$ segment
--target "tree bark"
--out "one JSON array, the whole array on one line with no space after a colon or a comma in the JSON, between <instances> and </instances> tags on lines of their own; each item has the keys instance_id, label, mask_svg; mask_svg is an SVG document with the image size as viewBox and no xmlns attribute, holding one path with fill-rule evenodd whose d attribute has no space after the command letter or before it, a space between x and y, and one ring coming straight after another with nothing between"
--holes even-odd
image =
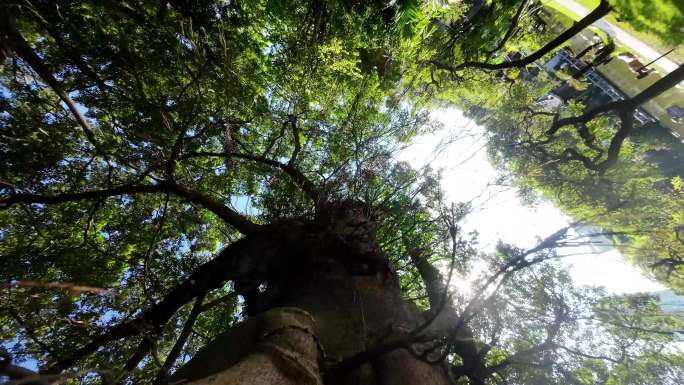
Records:
<instances>
[{"instance_id":1,"label":"tree bark","mask_svg":"<svg viewBox=\"0 0 684 385\"><path fill-rule=\"evenodd\" d=\"M326 370L374 347L392 341L402 341L426 321L420 311L411 303L402 299L397 277L384 254L380 252L374 234L376 222L367 216L361 206L347 203L332 206L325 217L305 224L305 231L280 249L280 261L264 282L266 290L252 292L246 299L249 318L212 342L194 357L190 362L171 377L170 383L189 381L204 384L231 384L235 383L261 385L284 384L316 384L324 382L331 385L424 384L445 385L451 383L444 365L424 361L415 354L416 344L400 343L393 349L368 355L363 361L333 375L326 375ZM269 329L295 329L273 343ZM283 322L277 327L262 320L274 317ZM304 315L311 316L311 323L304 326L299 323ZM279 348L264 353L263 344L273 344ZM320 350L318 357L310 341L316 341ZM281 365L285 356L297 361ZM297 322L282 314L296 314ZM263 340L254 336L266 336Z\"/></svg>"},{"instance_id":2,"label":"tree bark","mask_svg":"<svg viewBox=\"0 0 684 385\"><path fill-rule=\"evenodd\" d=\"M323 383L319 364L323 355L317 340L316 323L310 314L298 308L276 308L262 313L239 324L227 332L217 337L211 345L196 355L194 359L176 373L169 383L187 383L207 385L213 384L230 385L318 385Z\"/></svg>"}]
</instances>

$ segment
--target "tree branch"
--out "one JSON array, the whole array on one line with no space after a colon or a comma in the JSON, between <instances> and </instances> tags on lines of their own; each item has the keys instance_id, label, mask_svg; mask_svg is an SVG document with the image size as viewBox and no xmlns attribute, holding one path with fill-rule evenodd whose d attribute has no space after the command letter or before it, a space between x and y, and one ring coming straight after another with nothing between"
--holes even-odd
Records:
<instances>
[{"instance_id":1,"label":"tree branch","mask_svg":"<svg viewBox=\"0 0 684 385\"><path fill-rule=\"evenodd\" d=\"M621 122L619 129L611 140L605 160L598 163L570 148L564 151L564 156L570 160L577 160L583 163L586 168L597 171L602 175L617 162L622 144L634 129L634 110L642 104L656 97L684 80L684 65L680 65L677 69L668 74L632 98L613 102L588 110L581 115L555 120L545 134L548 137L552 137L563 127L569 125L579 126L579 132L586 144L595 150L600 150L593 146L593 140L589 136L585 126L590 121L600 115L610 112L617 112Z\"/></svg>"},{"instance_id":2,"label":"tree branch","mask_svg":"<svg viewBox=\"0 0 684 385\"><path fill-rule=\"evenodd\" d=\"M232 226L243 234L249 234L253 233L263 226L250 222L246 217L210 196L200 191L190 189L172 182L165 182L170 192L202 207L207 209Z\"/></svg>"},{"instance_id":3,"label":"tree branch","mask_svg":"<svg viewBox=\"0 0 684 385\"><path fill-rule=\"evenodd\" d=\"M314 183L310 180L300 171L295 167L290 164L283 163L262 157L249 154L239 153L209 152L194 152L182 156L179 158L183 159L195 157L223 157L230 156L236 158L248 160L268 165L272 167L280 169L291 177L297 186L301 188L303 192L313 200L317 206L326 202L327 198L324 193L318 190Z\"/></svg>"},{"instance_id":4,"label":"tree branch","mask_svg":"<svg viewBox=\"0 0 684 385\"><path fill-rule=\"evenodd\" d=\"M414 335L420 332L440 315L448 322L456 323L459 317L451 303L447 303L449 298L448 294L449 280L445 281L440 271L424 257L412 252L411 257L424 283L430 302L430 314L425 324L413 331ZM453 369L452 373L457 377L466 376L476 383L483 383L489 374L482 360L482 356L476 346L472 329L468 325L463 325L454 341L452 347L453 351L461 358L463 365ZM451 271L455 261L456 249L452 252ZM456 240L452 239L455 248Z\"/></svg>"},{"instance_id":5,"label":"tree branch","mask_svg":"<svg viewBox=\"0 0 684 385\"><path fill-rule=\"evenodd\" d=\"M67 193L55 195L49 195L24 193L15 194L0 198L0 209L5 209L17 203L30 204L55 204L76 201L97 199L122 195L129 195L141 193L152 193L163 192L166 188L165 184L161 183L153 185L125 185L109 189L93 190L76 193Z\"/></svg>"},{"instance_id":6,"label":"tree branch","mask_svg":"<svg viewBox=\"0 0 684 385\"><path fill-rule=\"evenodd\" d=\"M94 352L100 347L110 342L137 335L152 332L158 335L164 324L184 305L198 296L203 295L209 291L221 287L227 280L241 280L246 279L257 270L256 264L266 264L280 256L281 235L276 231L259 231L239 240L223 249L217 257L195 269L189 277L175 287L158 303L145 310L135 319L121 323L111 328L106 332L92 336L89 342L76 350L69 356L55 363L48 369L46 373L57 373L75 365L80 359ZM287 234L294 232L294 228L287 228ZM140 351L144 350L142 344Z\"/></svg>"},{"instance_id":7,"label":"tree branch","mask_svg":"<svg viewBox=\"0 0 684 385\"><path fill-rule=\"evenodd\" d=\"M617 359L610 357L602 355L593 355L581 352L582 351L575 350L562 345L554 344L554 346L560 349L567 351L567 352L584 358L593 359L598 359L608 361L613 363L618 364L623 362L625 357L624 356Z\"/></svg>"},{"instance_id":8,"label":"tree branch","mask_svg":"<svg viewBox=\"0 0 684 385\"><path fill-rule=\"evenodd\" d=\"M46 344L41 341L36 334L35 329L27 323L15 309L11 307L7 307L2 309L7 311L15 320L19 325L25 329L28 337L41 348L48 353L53 357L58 357L53 350L49 348Z\"/></svg>"},{"instance_id":9,"label":"tree branch","mask_svg":"<svg viewBox=\"0 0 684 385\"><path fill-rule=\"evenodd\" d=\"M631 98L613 102L597 107L588 110L581 115L560 119L553 124L546 133L547 136L552 136L561 128L568 125L574 125L587 123L598 116L613 111L632 111L642 104L654 98L673 87L684 80L684 65L680 65L677 69L671 72L638 94Z\"/></svg>"},{"instance_id":10,"label":"tree branch","mask_svg":"<svg viewBox=\"0 0 684 385\"><path fill-rule=\"evenodd\" d=\"M501 49L512 36L517 29L521 16L527 4L527 0L522 0L515 14L507 31L501 41L492 49L486 52L488 57L492 54Z\"/></svg>"},{"instance_id":11,"label":"tree branch","mask_svg":"<svg viewBox=\"0 0 684 385\"><path fill-rule=\"evenodd\" d=\"M298 155L301 149L301 145L299 137L300 130L299 129L296 115L290 115L289 120L290 118L290 123L292 130L293 139L294 147L291 157L287 164L288 166L292 166L295 164Z\"/></svg>"},{"instance_id":12,"label":"tree branch","mask_svg":"<svg viewBox=\"0 0 684 385\"><path fill-rule=\"evenodd\" d=\"M591 12L572 26L543 47L531 54L518 60L507 61L494 64L486 62L481 62L467 61L459 65L453 66L434 60L430 61L431 64L438 68L454 72L468 68L472 68L486 70L498 70L510 68L519 68L524 67L536 61L552 51L593 23L609 13L611 9L608 0L601 0L600 4Z\"/></svg>"},{"instance_id":13,"label":"tree branch","mask_svg":"<svg viewBox=\"0 0 684 385\"><path fill-rule=\"evenodd\" d=\"M196 320L204 308L203 303L204 299L204 295L200 295L196 299L185 323L175 343L157 374L152 384L158 384L166 378L167 378L169 371L176 361L186 341L192 330L192 328Z\"/></svg>"},{"instance_id":14,"label":"tree branch","mask_svg":"<svg viewBox=\"0 0 684 385\"><path fill-rule=\"evenodd\" d=\"M151 193L170 192L210 211L238 230L241 234L248 234L257 230L260 226L250 221L245 217L212 197L202 192L189 189L174 182L161 181L154 185L125 185L110 189L94 190L77 193L68 193L56 195L26 194L14 194L0 199L0 210L7 208L14 204L20 203L31 204L35 203L46 204L52 204L85 200L98 199L115 196L143 193Z\"/></svg>"},{"instance_id":15,"label":"tree branch","mask_svg":"<svg viewBox=\"0 0 684 385\"><path fill-rule=\"evenodd\" d=\"M51 383L47 379L43 378L37 373L31 370L12 364L12 360L10 356L4 352L0 351L0 369L0 375L5 376L12 382L18 382L25 385L48 385Z\"/></svg>"},{"instance_id":16,"label":"tree branch","mask_svg":"<svg viewBox=\"0 0 684 385\"><path fill-rule=\"evenodd\" d=\"M7 50L15 52L19 58L25 62L39 75L67 106L82 129L88 140L94 147L97 153L108 159L107 153L97 140L93 129L79 110L77 105L70 97L40 58L33 50L28 43L23 37L20 32L15 29L14 24L10 17L6 14L7 10L5 8L0 14L0 45L4 46Z\"/></svg>"},{"instance_id":17,"label":"tree branch","mask_svg":"<svg viewBox=\"0 0 684 385\"><path fill-rule=\"evenodd\" d=\"M200 311L203 312L207 311L235 297L240 293L236 291L233 291L207 303L202 305L202 307Z\"/></svg>"}]
</instances>

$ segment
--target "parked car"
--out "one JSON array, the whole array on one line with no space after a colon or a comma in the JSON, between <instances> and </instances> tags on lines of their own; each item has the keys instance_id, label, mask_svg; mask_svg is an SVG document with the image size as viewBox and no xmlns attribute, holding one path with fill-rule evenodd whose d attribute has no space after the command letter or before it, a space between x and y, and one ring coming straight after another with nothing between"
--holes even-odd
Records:
<instances>
[{"instance_id":1,"label":"parked car","mask_svg":"<svg viewBox=\"0 0 684 385\"><path fill-rule=\"evenodd\" d=\"M684 120L684 109L676 105L669 106L666 110L672 121L676 123L682 123Z\"/></svg>"}]
</instances>

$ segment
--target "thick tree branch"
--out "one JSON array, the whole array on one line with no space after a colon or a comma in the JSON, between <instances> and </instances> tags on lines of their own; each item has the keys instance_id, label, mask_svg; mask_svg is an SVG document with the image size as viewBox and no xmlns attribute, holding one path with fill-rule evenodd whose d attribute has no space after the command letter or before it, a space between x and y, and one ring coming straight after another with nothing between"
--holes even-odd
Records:
<instances>
[{"instance_id":1,"label":"thick tree branch","mask_svg":"<svg viewBox=\"0 0 684 385\"><path fill-rule=\"evenodd\" d=\"M449 285L437 268L417 252L412 252L411 257L425 286L430 302L431 307L426 324L432 322L438 317L443 318L451 326L456 323L459 317L451 303L447 303L449 298L448 293ZM474 333L470 327L463 325L451 349L461 358L463 364L457 368L453 368L452 373L457 377L466 376L477 384L483 383L489 374L482 360L482 355L475 344ZM454 249L452 257L456 254ZM422 331L417 329L414 333ZM451 260L452 266L455 261Z\"/></svg>"},{"instance_id":2,"label":"thick tree branch","mask_svg":"<svg viewBox=\"0 0 684 385\"><path fill-rule=\"evenodd\" d=\"M59 18L54 16L59 15L59 7L55 4L45 3L47 4L36 4L40 14L39 16L34 15L34 20L42 26L55 41L59 47L78 68L85 76L95 83L103 94L107 92L109 88L91 66L87 62L84 58L84 55L75 48L74 45L67 41L64 34L56 28L60 20ZM78 39L83 39L79 35ZM73 30L71 33L74 34Z\"/></svg>"},{"instance_id":3,"label":"thick tree branch","mask_svg":"<svg viewBox=\"0 0 684 385\"><path fill-rule=\"evenodd\" d=\"M103 333L92 336L90 342L75 351L69 356L54 364L48 369L46 373L57 373L75 365L82 358L93 353L100 347L110 342L137 335L150 333L159 334L164 324L184 305L195 298L221 286L228 280L242 280L247 279L258 270L256 266L269 263L280 256L279 249L284 243L283 237L291 236L296 230L290 226L283 235L271 228L251 234L226 247L217 257L199 267L186 279L175 287L160 301L143 312L134 319L115 326ZM145 350L143 339L139 351Z\"/></svg>"},{"instance_id":4,"label":"thick tree branch","mask_svg":"<svg viewBox=\"0 0 684 385\"><path fill-rule=\"evenodd\" d=\"M501 267L499 271L490 277L478 291L468 304L461 315L457 317L446 339L447 348L444 353L449 353L452 349L464 360L470 360L467 365L452 368L453 375L466 376L475 384L484 385L486 378L492 374L492 370L482 365L482 358L486 352L482 353L475 347L472 333L466 324L469 319L473 317L476 312L473 308L489 287L498 281L499 285L513 273L524 268L548 259L550 257L543 255L528 259L527 257L542 251L556 247L559 240L565 237L569 229L581 223L575 222L569 226L563 228L546 238L535 246L513 257ZM380 343L364 351L358 353L329 368L324 378L332 378L337 374L352 370L377 357L397 349L407 349L415 343L444 339L444 335L435 335L431 333L410 333L408 335L386 343ZM441 298L441 292L433 297ZM429 274L428 278L432 278L433 274Z\"/></svg>"},{"instance_id":5,"label":"thick tree branch","mask_svg":"<svg viewBox=\"0 0 684 385\"><path fill-rule=\"evenodd\" d=\"M633 113L630 109L629 111L623 111L620 113L621 125L618 131L611 140L608 150L608 154L606 159L598 165L598 170L600 174L602 174L616 163L618 159L621 147L625 139L630 135L634 125L634 117Z\"/></svg>"},{"instance_id":6,"label":"thick tree branch","mask_svg":"<svg viewBox=\"0 0 684 385\"><path fill-rule=\"evenodd\" d=\"M290 176L297 185L308 196L315 202L316 206L323 204L327 201L327 197L316 187L314 183L305 176L300 170L288 163L288 164L283 163L262 157L249 154L239 153L207 152L195 152L180 156L181 159L196 157L223 157L230 156L236 158L254 161L255 162L265 164L275 168L278 168Z\"/></svg>"},{"instance_id":7,"label":"thick tree branch","mask_svg":"<svg viewBox=\"0 0 684 385\"><path fill-rule=\"evenodd\" d=\"M27 385L48 385L51 383L47 379L43 378L37 373L31 370L12 364L12 360L10 356L4 352L0 351L0 369L0 375L8 378L11 382L15 382Z\"/></svg>"},{"instance_id":8,"label":"thick tree branch","mask_svg":"<svg viewBox=\"0 0 684 385\"><path fill-rule=\"evenodd\" d=\"M649 265L650 268L655 269L661 267L666 268L670 273L674 271L680 267L684 267L684 259L676 258L663 258Z\"/></svg>"},{"instance_id":9,"label":"thick tree branch","mask_svg":"<svg viewBox=\"0 0 684 385\"><path fill-rule=\"evenodd\" d=\"M69 193L54 195L28 194L15 194L0 198L0 210L17 203L32 204L36 203L43 204L53 204L76 201L98 199L115 196L143 193L155 193L168 192L183 198L210 211L245 235L257 230L260 226L250 221L245 217L212 197L202 192L190 189L173 182L161 181L153 185L125 185L110 189L94 190L77 193Z\"/></svg>"},{"instance_id":10,"label":"thick tree branch","mask_svg":"<svg viewBox=\"0 0 684 385\"><path fill-rule=\"evenodd\" d=\"M120 379L121 380L128 376L130 372L134 370L150 351L153 347L155 343L157 336L150 333L143 335L142 340L141 340L133 354L129 358L124 365Z\"/></svg>"},{"instance_id":11,"label":"thick tree branch","mask_svg":"<svg viewBox=\"0 0 684 385\"><path fill-rule=\"evenodd\" d=\"M634 97L619 101L612 102L589 110L581 115L555 120L549 129L545 133L547 137L552 137L563 127L569 125L579 126L579 134L590 148L602 152L593 145L593 141L586 128L587 123L598 116L611 112L616 112L620 118L621 124L618 130L611 140L607 152L606 160L598 163L574 150L569 148L564 151L563 156L566 160L576 160L582 162L586 168L597 171L602 175L617 162L622 144L634 129L634 110L642 104L656 97L684 80L684 65L680 65L676 70L668 74Z\"/></svg>"},{"instance_id":12,"label":"thick tree branch","mask_svg":"<svg viewBox=\"0 0 684 385\"><path fill-rule=\"evenodd\" d=\"M638 94L631 98L613 102L597 107L588 110L581 115L560 119L553 124L546 133L547 136L553 136L560 128L569 125L585 124L600 115L614 111L632 111L642 104L647 102L673 87L684 80L684 65L680 65L677 69L671 72Z\"/></svg>"},{"instance_id":13,"label":"thick tree branch","mask_svg":"<svg viewBox=\"0 0 684 385\"><path fill-rule=\"evenodd\" d=\"M468 61L458 65L453 66L434 60L429 62L436 67L453 72L459 71L468 68L472 68L484 70L500 70L510 68L519 68L524 67L540 59L598 20L610 12L611 8L609 4L608 0L601 0L600 4L590 13L561 34L538 50L527 56L518 60L507 61L499 63L495 63Z\"/></svg>"}]
</instances>

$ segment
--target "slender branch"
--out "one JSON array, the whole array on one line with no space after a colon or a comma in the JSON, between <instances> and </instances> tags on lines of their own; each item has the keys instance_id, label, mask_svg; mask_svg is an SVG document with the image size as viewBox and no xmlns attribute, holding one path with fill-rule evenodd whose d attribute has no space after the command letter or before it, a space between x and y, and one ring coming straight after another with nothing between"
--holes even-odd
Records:
<instances>
[{"instance_id":1,"label":"slender branch","mask_svg":"<svg viewBox=\"0 0 684 385\"><path fill-rule=\"evenodd\" d=\"M674 271L677 267L682 266L684 266L684 259L674 258L664 258L650 264L649 267L653 269L660 267L665 267L670 270Z\"/></svg>"},{"instance_id":2,"label":"slender branch","mask_svg":"<svg viewBox=\"0 0 684 385\"><path fill-rule=\"evenodd\" d=\"M7 310L10 315L14 318L17 323L26 330L27 336L37 344L41 348L52 356L57 357L54 351L39 339L34 328L25 321L21 316L13 307L8 307L3 310Z\"/></svg>"},{"instance_id":3,"label":"slender branch","mask_svg":"<svg viewBox=\"0 0 684 385\"><path fill-rule=\"evenodd\" d=\"M514 34L517 30L518 25L523 12L527 4L527 0L522 0L515 14L507 31L501 41L492 49L486 52L488 56L494 53L502 48L506 43Z\"/></svg>"},{"instance_id":4,"label":"slender branch","mask_svg":"<svg viewBox=\"0 0 684 385\"><path fill-rule=\"evenodd\" d=\"M204 312L209 310L221 304L226 302L231 299L236 297L239 293L240 292L234 291L227 294L209 302L203 305L200 312Z\"/></svg>"},{"instance_id":5,"label":"slender branch","mask_svg":"<svg viewBox=\"0 0 684 385\"><path fill-rule=\"evenodd\" d=\"M67 106L82 129L88 140L94 147L97 153L108 159L107 153L96 138L95 132L80 111L78 107L37 54L33 50L28 43L23 37L20 32L15 29L14 24L10 17L6 14L7 10L0 11L0 45L4 46L7 50L13 51L37 73L59 97Z\"/></svg>"},{"instance_id":6,"label":"slender branch","mask_svg":"<svg viewBox=\"0 0 684 385\"><path fill-rule=\"evenodd\" d=\"M175 172L176 166L176 162L183 144L183 140L185 136L187 129L180 129L176 137L172 146L170 154L166 162L165 173L165 179L173 180ZM163 109L161 109L160 112L163 121L166 126L170 131L174 131L174 126L171 120Z\"/></svg>"},{"instance_id":7,"label":"slender branch","mask_svg":"<svg viewBox=\"0 0 684 385\"><path fill-rule=\"evenodd\" d=\"M261 157L266 158L270 153L275 145L285 134L285 132L287 127L287 123L286 121L282 123L281 128L278 135L273 138L268 144Z\"/></svg>"},{"instance_id":8,"label":"slender branch","mask_svg":"<svg viewBox=\"0 0 684 385\"><path fill-rule=\"evenodd\" d=\"M627 325L616 322L605 320L600 318L590 317L585 317L583 318L575 318L578 320L583 320L596 321L624 329L629 330L640 332L657 334L662 335L669 335L684 334L684 330L672 329L674 330L663 330L646 328L637 326Z\"/></svg>"},{"instance_id":9,"label":"slender branch","mask_svg":"<svg viewBox=\"0 0 684 385\"><path fill-rule=\"evenodd\" d=\"M95 83L103 94L107 92L109 88L95 71L86 61L83 54L76 49L73 44L66 41L64 35L59 31L55 27L59 19L55 16L59 14L57 5L53 4L53 8L44 7L39 8L39 16L34 15L34 20L42 26L55 41L59 47L80 70L85 76Z\"/></svg>"},{"instance_id":10,"label":"slender branch","mask_svg":"<svg viewBox=\"0 0 684 385\"><path fill-rule=\"evenodd\" d=\"M324 383L328 383L332 379L336 378L343 373L347 373L380 356L398 349L405 349L415 343L422 342L427 342L435 339L434 336L423 335L419 336L406 336L387 343L382 343L347 358L336 364L329 367L324 374Z\"/></svg>"},{"instance_id":11,"label":"slender branch","mask_svg":"<svg viewBox=\"0 0 684 385\"><path fill-rule=\"evenodd\" d=\"M175 343L157 374L152 384L158 384L167 377L169 371L176 361L184 345L192 330L193 325L204 308L203 303L204 299L204 295L200 295L196 299L185 323Z\"/></svg>"},{"instance_id":12,"label":"slender branch","mask_svg":"<svg viewBox=\"0 0 684 385\"><path fill-rule=\"evenodd\" d=\"M618 364L623 362L625 357L623 356L617 359L603 355L593 355L581 352L582 351L575 350L562 345L554 344L554 346L560 349L567 351L567 352L584 358L593 359L598 359L608 361L613 363Z\"/></svg>"},{"instance_id":13,"label":"slender branch","mask_svg":"<svg viewBox=\"0 0 684 385\"><path fill-rule=\"evenodd\" d=\"M288 166L292 166L295 164L298 155L301 149L301 145L299 137L300 131L298 124L296 115L290 115L290 123L292 130L293 139L294 147L291 157L287 164Z\"/></svg>"}]
</instances>

